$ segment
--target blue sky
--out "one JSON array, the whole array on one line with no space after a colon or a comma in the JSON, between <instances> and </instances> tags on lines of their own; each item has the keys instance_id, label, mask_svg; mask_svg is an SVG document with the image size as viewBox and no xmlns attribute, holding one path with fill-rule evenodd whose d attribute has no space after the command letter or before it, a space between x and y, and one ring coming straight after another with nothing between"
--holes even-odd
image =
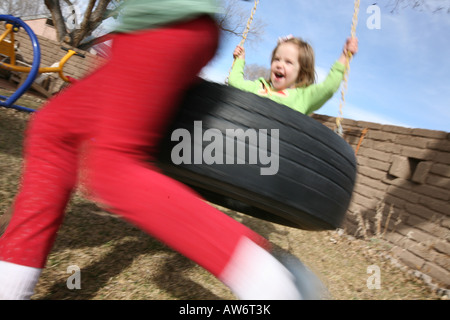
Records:
<instances>
[{"instance_id":1,"label":"blue sky","mask_svg":"<svg viewBox=\"0 0 450 320\"><path fill-rule=\"evenodd\" d=\"M367 12L373 1L361 1L358 24L356 33L359 40L359 52L351 62L351 67L343 114L344 118L417 128L450 131L450 31L450 14L415 10L408 8L401 9L398 13L390 13L392 7L380 3L380 29L370 29L367 25L367 20L373 17L373 11ZM246 52L246 63L253 63L269 67L271 53L279 36L291 34L305 39L313 46L316 56L316 70L320 80L324 78L334 61L338 58L346 38L350 35L354 2L348 1L322 0L318 1L294 0L260 0L255 16L266 24L263 38L259 41L248 40L245 44ZM241 38L228 36L222 39L221 47L217 55L203 71L205 78L222 83L227 76L233 59L231 54ZM339 115L340 90L316 113L334 116ZM254 1L238 3L250 14Z\"/></svg>"}]
</instances>

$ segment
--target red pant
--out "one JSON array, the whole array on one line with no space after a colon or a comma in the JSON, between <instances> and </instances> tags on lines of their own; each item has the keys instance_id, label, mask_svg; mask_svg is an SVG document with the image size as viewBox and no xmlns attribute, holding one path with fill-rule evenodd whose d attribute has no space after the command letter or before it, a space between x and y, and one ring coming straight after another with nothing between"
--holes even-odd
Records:
<instances>
[{"instance_id":1,"label":"red pant","mask_svg":"<svg viewBox=\"0 0 450 320\"><path fill-rule=\"evenodd\" d=\"M163 175L148 161L156 155L158 142L170 122L184 92L194 81L199 71L213 56L217 46L218 30L211 18L203 17L191 21L165 27L160 29L115 35L110 59L106 64L53 99L41 110L34 115L27 132L23 181L14 205L14 213L8 229L0 240L0 260L37 268L43 268L64 215L64 211L80 175L94 199L104 205L106 209L119 215L199 264L217 277L229 260L239 239L245 236L262 245L267 246L267 241L244 226L207 204L186 186Z\"/></svg>"}]
</instances>

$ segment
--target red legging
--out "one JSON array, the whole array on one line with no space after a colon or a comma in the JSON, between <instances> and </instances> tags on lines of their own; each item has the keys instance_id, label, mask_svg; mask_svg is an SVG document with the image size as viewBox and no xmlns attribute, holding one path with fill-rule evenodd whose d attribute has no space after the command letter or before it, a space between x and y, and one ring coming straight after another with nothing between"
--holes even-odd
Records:
<instances>
[{"instance_id":1,"label":"red legging","mask_svg":"<svg viewBox=\"0 0 450 320\"><path fill-rule=\"evenodd\" d=\"M158 29L115 35L110 59L106 64L53 99L41 110L34 115L29 127L25 144L24 170L22 184L14 204L12 221L0 241L0 260L37 268L43 268L63 219L65 209L80 175L92 197L104 205L106 209L119 215L186 256L218 277L227 264L239 240L244 236L267 248L269 243L262 237L206 203L188 187L162 174L149 161L157 154L157 145L170 122L184 92L194 81L199 71L213 56L217 47L218 29L212 19L207 16Z\"/></svg>"}]
</instances>

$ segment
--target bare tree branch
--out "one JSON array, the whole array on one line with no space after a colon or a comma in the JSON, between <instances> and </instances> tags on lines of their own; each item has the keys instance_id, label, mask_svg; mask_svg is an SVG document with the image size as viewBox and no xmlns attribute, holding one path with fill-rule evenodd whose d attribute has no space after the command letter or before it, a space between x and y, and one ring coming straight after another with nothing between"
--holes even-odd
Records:
<instances>
[{"instance_id":1,"label":"bare tree branch","mask_svg":"<svg viewBox=\"0 0 450 320\"><path fill-rule=\"evenodd\" d=\"M387 5L392 7L390 12L393 13L399 12L399 11L409 7L416 10L432 12L433 13L438 13L442 12L446 13L450 13L450 0L431 1L427 0L393 0Z\"/></svg>"},{"instance_id":2,"label":"bare tree branch","mask_svg":"<svg viewBox=\"0 0 450 320\"><path fill-rule=\"evenodd\" d=\"M249 64L245 66L244 74L244 78L248 80L255 80L261 77L267 79L270 77L270 68L265 67L257 64Z\"/></svg>"},{"instance_id":3,"label":"bare tree branch","mask_svg":"<svg viewBox=\"0 0 450 320\"><path fill-rule=\"evenodd\" d=\"M65 25L64 18L62 14L61 8L59 0L44 0L44 2L46 6L51 13L53 22L56 29L57 35L57 40L62 41L65 37L67 35L67 31Z\"/></svg>"},{"instance_id":4,"label":"bare tree branch","mask_svg":"<svg viewBox=\"0 0 450 320\"><path fill-rule=\"evenodd\" d=\"M223 8L223 13L217 17L217 21L220 28L224 32L238 37L242 36L247 26L247 22L250 17L251 11L244 10L240 3L242 1L236 0L221 1L224 5ZM258 16L258 10L256 10L256 14L252 23L250 27L248 35L247 40L259 40L264 33L264 29L266 25L263 22Z\"/></svg>"},{"instance_id":5,"label":"bare tree branch","mask_svg":"<svg viewBox=\"0 0 450 320\"><path fill-rule=\"evenodd\" d=\"M48 13L48 11L42 9L43 7L35 4L37 3L33 0L0 0L0 14L7 14L19 17L34 16L34 15Z\"/></svg>"},{"instance_id":6,"label":"bare tree branch","mask_svg":"<svg viewBox=\"0 0 450 320\"><path fill-rule=\"evenodd\" d=\"M67 30L67 29L61 6L61 2L63 2L70 7L76 5L75 1L67 0L43 0L46 6L52 14L52 18L57 32L57 37L59 41L64 42L74 47L80 46L81 42L95 30L98 28L105 18L105 14L109 4L114 0L89 0L86 8L84 11L83 18L78 28L74 28L73 30Z\"/></svg>"}]
</instances>

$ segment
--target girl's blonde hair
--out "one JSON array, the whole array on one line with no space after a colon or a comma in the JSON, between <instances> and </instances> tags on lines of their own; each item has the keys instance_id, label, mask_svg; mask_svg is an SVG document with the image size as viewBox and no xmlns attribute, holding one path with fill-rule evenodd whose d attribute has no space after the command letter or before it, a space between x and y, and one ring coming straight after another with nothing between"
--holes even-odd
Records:
<instances>
[{"instance_id":1,"label":"girl's blonde hair","mask_svg":"<svg viewBox=\"0 0 450 320\"><path fill-rule=\"evenodd\" d=\"M277 45L272 53L271 63L272 63L277 50L281 44L288 43L292 43L296 45L299 49L299 55L300 71L296 83L296 87L305 87L315 83L316 82L315 63L315 56L313 48L306 42L299 38L289 36L279 40Z\"/></svg>"}]
</instances>

